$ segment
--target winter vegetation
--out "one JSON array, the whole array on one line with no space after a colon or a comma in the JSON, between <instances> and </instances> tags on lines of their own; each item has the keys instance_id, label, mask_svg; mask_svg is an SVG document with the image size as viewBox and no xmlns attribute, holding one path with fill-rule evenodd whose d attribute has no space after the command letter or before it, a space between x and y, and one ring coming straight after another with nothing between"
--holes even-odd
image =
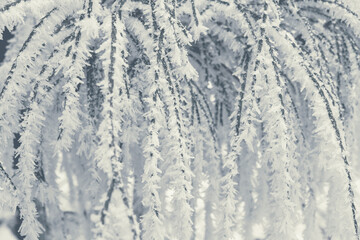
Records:
<instances>
[{"instance_id":1,"label":"winter vegetation","mask_svg":"<svg viewBox=\"0 0 360 240\"><path fill-rule=\"evenodd\" d=\"M233 240L237 239L298 240L360 240L360 200L360 107L360 5L359 1L322 0L31 0L0 0L0 33L8 29L13 35L8 44L4 60L0 65L0 213L17 214L18 222L15 227L20 237L27 240L47 239L158 240Z\"/></svg>"}]
</instances>

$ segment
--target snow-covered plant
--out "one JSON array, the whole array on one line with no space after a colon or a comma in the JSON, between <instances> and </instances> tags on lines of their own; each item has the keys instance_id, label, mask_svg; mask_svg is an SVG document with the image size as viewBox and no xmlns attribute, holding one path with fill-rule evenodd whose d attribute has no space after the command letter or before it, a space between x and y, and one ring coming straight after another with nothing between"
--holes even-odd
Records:
<instances>
[{"instance_id":1,"label":"snow-covered plant","mask_svg":"<svg viewBox=\"0 0 360 240\"><path fill-rule=\"evenodd\" d=\"M0 69L0 211L18 211L20 224L19 233L27 239L143 239L147 240L234 239L360 239L359 216L360 193L357 184L359 172L359 129L360 27L359 6L350 1L327 0L93 0L1 0L0 5L0 34L7 29L13 34Z\"/></svg>"}]
</instances>

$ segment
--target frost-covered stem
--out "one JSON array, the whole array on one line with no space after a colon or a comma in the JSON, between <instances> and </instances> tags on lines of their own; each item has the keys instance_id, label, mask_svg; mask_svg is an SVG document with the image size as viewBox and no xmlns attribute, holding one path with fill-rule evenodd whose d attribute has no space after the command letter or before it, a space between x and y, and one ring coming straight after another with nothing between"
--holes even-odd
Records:
<instances>
[{"instance_id":1,"label":"frost-covered stem","mask_svg":"<svg viewBox=\"0 0 360 240\"><path fill-rule=\"evenodd\" d=\"M39 154L40 148L37 146L40 145L42 140L42 130L45 120L44 111L53 101L52 94L47 91L52 88L48 86L48 82L41 79L35 84L29 108L25 113L24 119L21 124L23 130L20 134L20 145L16 151L19 156L19 161L17 165L19 170L19 184L24 194L22 198L22 204L19 206L20 210L20 214L23 219L20 229L20 233L25 236L25 239L37 239L40 233L44 230L36 218L37 214L32 192L35 183L39 181L41 182L45 180L42 172L38 172L43 169L36 169L36 167L41 161ZM51 76L50 78L47 80L51 80Z\"/></svg>"},{"instance_id":2,"label":"frost-covered stem","mask_svg":"<svg viewBox=\"0 0 360 240\"><path fill-rule=\"evenodd\" d=\"M337 140L338 143L341 151L341 156L345 166L344 166L347 177L348 183L348 191L350 199L350 202L352 214L355 233L356 237L358 240L360 239L356 213L357 215L354 199L354 193L352 185L352 179L351 174L349 168L349 163L347 157L347 153L344 146L342 137L336 120L331 109L330 104L319 84L307 67L306 68L306 69L310 77L318 91L318 92L322 99L326 107L327 112L333 128L335 132Z\"/></svg>"},{"instance_id":3,"label":"frost-covered stem","mask_svg":"<svg viewBox=\"0 0 360 240\"><path fill-rule=\"evenodd\" d=\"M59 9L56 8L54 8L50 11L34 26L32 31L28 37L23 44L17 55L17 56L14 61L9 72L5 81L3 85L3 87L0 93L0 100L3 98L4 94L7 89L9 83L12 78L12 76L14 73L18 65L18 58L22 56L22 54L24 51L32 41L32 39L35 35L37 32L38 28L39 28L44 24L45 20L49 18L52 14L53 13Z\"/></svg>"},{"instance_id":4,"label":"frost-covered stem","mask_svg":"<svg viewBox=\"0 0 360 240\"><path fill-rule=\"evenodd\" d=\"M180 112L178 107L179 105L177 100L176 100L173 83L172 83L168 67L163 58L162 61L162 66L165 72L167 82L168 86L170 92L173 97L172 102L174 108L171 112L170 118L174 118L170 121L176 120L177 133L170 133L175 136L178 135L178 141L180 150L181 148L180 156L177 156L175 164L177 173L180 175L175 178L181 178L174 181L180 181L180 183L176 183L175 188L174 201L176 205L180 205L182 209L175 209L175 215L179 215L179 218L181 218L181 226L174 226L179 229L179 233L182 233L187 240L191 232L191 227L192 223L191 219L192 211L192 207L190 206L191 192L191 177L192 173L189 167L189 163L184 148L186 148L186 144L183 138L183 133L181 127ZM170 128L174 128L176 126L170 126ZM173 131L172 129L169 131Z\"/></svg>"},{"instance_id":5,"label":"frost-covered stem","mask_svg":"<svg viewBox=\"0 0 360 240\"><path fill-rule=\"evenodd\" d=\"M222 195L223 193L222 208L224 209L223 218L223 223L220 238L223 239L234 239L234 230L232 229L236 225L234 215L236 211L237 205L237 195L236 185L239 184L235 182L235 178L238 173L238 159L241 152L240 144L241 144L240 132L241 114L243 109L243 105L244 91L246 86L247 80L247 73L249 65L249 61L246 61L246 65L244 67L244 71L243 82L241 85L241 91L236 98L236 103L234 111L232 115L234 116L231 125L231 133L230 150L228 154L222 167L227 170L224 175L222 179Z\"/></svg>"},{"instance_id":6,"label":"frost-covered stem","mask_svg":"<svg viewBox=\"0 0 360 240\"><path fill-rule=\"evenodd\" d=\"M213 123L213 119L212 112L209 105L205 95L197 84L192 80L189 81L190 86L191 84L190 89L193 85L197 91L201 96L204 103L205 107L203 105L199 100L199 98L196 99L198 99L197 103L198 103L201 110L202 110L205 117L207 121L207 124L212 136L213 142L217 142L216 139L215 132L215 128Z\"/></svg>"},{"instance_id":7,"label":"frost-covered stem","mask_svg":"<svg viewBox=\"0 0 360 240\"><path fill-rule=\"evenodd\" d=\"M85 14L80 14L78 22L73 33L66 37L63 41L67 42L70 39L76 38L67 44L63 44L62 51L66 53L65 58L61 61L60 66L63 70L64 74L64 78L66 82L63 86L63 93L64 97L62 114L59 118L58 136L55 145L56 151L62 151L64 150L69 151L72 146L74 136L81 124L79 115L80 111L80 99L79 92L85 79L84 66L86 66L88 58L90 57L90 51L88 45L91 40L97 35L97 23L90 11L90 17L87 18Z\"/></svg>"},{"instance_id":8,"label":"frost-covered stem","mask_svg":"<svg viewBox=\"0 0 360 240\"><path fill-rule=\"evenodd\" d=\"M1 137L4 144L13 138L13 134L19 131L20 112L23 105L26 100L26 96L30 89L34 84L35 81L29 81L29 79L38 78L33 75L38 75L38 61L40 60L39 55L45 52L44 46L46 46L43 39L37 39L35 42L33 38L37 38L46 28L55 29L52 33L51 37L55 36L58 32L56 34L56 29L60 29L67 24L62 24L59 26L55 26L53 14L50 18L48 11L47 17L42 18L37 25L39 27L33 27L29 37L28 35L25 40L19 46L19 50L17 50L13 61L11 59L11 69L7 76L5 74L6 79L3 83L3 93L0 98L1 105L0 114L2 117L0 122L1 128ZM52 61L50 61L53 65L48 62L60 52L55 49L47 59L46 64L43 64L41 68L40 75L44 73L49 66L53 66L59 64ZM38 24L43 20L43 24Z\"/></svg>"},{"instance_id":9,"label":"frost-covered stem","mask_svg":"<svg viewBox=\"0 0 360 240\"><path fill-rule=\"evenodd\" d=\"M172 82L167 64L165 63L165 59L162 59L162 66L165 72L167 82L168 86L170 92L173 97L173 102L174 112L170 113L173 116L171 117L176 119L176 124L178 132L177 134L173 133L175 136L178 135L179 148L181 149L180 156L177 156L176 163L176 170L179 175L175 181L180 180L180 183L176 183L175 188L174 200L175 204L180 206L181 209L175 209L175 215L179 215L179 217L183 218L180 226L176 226L176 228L179 228L179 233L182 233L187 240L190 234L192 234L190 229L192 224L191 218L192 212L192 208L190 204L191 194L191 177L192 173L189 167L189 163L184 148L186 148L186 144L183 138L183 133L181 127L182 124L180 118L179 104L175 96L174 87ZM175 126L169 126L172 128ZM185 211L181 213L180 211Z\"/></svg>"},{"instance_id":10,"label":"frost-covered stem","mask_svg":"<svg viewBox=\"0 0 360 240\"><path fill-rule=\"evenodd\" d=\"M195 22L196 26L200 25L199 24L199 20L197 14L197 10L195 4L195 0L190 0L191 2L192 12Z\"/></svg>"},{"instance_id":11,"label":"frost-covered stem","mask_svg":"<svg viewBox=\"0 0 360 240\"><path fill-rule=\"evenodd\" d=\"M205 96L201 90L193 80L189 80L188 83L192 95L194 108L196 108L192 114L198 117L193 116L193 125L199 126L202 130L200 139L203 143L208 142L203 139L207 136L211 139L209 144L208 155L207 157L208 161L206 168L206 171L209 177L209 186L206 192L206 197L204 198L205 206L205 239L214 239L216 236L217 229L218 228L214 227L222 224L217 224L218 218L217 220L218 213L222 210L213 211L220 206L219 201L219 197L220 193L219 188L219 178L220 180L219 173L220 166L218 157L216 154L218 153L217 142L210 109L207 100ZM207 108L205 108L199 98L198 94L194 92L193 85L201 96L202 94L202 99ZM204 121L200 119L206 119L207 127L209 132L205 131ZM194 180L194 184L200 184L201 181ZM195 155L194 162L200 162ZM201 134L196 132L200 130L194 130L191 132L195 132L196 135ZM205 168L201 163L196 166ZM197 142L195 140L194 146L196 149ZM194 221L194 229L196 228L196 224ZM200 191L197 187L195 191ZM196 200L197 195L194 194ZM195 213L193 218L195 220Z\"/></svg>"},{"instance_id":12,"label":"frost-covered stem","mask_svg":"<svg viewBox=\"0 0 360 240\"><path fill-rule=\"evenodd\" d=\"M117 59L125 56L117 56L121 51L125 51L125 44L117 37L123 37L123 29L118 29L121 23L117 13L114 10L111 14L111 26L110 61L107 78L108 82L103 86L107 86L105 100L108 105L103 111L104 119L99 129L101 135L105 134L104 141L110 141L107 143L103 143L107 149L106 155L108 155L110 163L110 169L104 169L112 180L106 195L106 199L103 207L101 211L101 224L105 224L105 216L112 199L113 192L116 190L120 191L122 201L127 210L127 214L131 227L134 240L139 239L140 236L138 230L136 217L135 216L127 198L121 173L123 163L122 142L121 144L119 134L123 124L122 113L115 112L115 107L123 101L124 101L124 87L121 82L120 87L118 77L122 77L119 72L124 71L125 63L125 59L123 59L119 69L117 65L119 63ZM108 165L107 162L102 164Z\"/></svg>"},{"instance_id":13,"label":"frost-covered stem","mask_svg":"<svg viewBox=\"0 0 360 240\"><path fill-rule=\"evenodd\" d=\"M230 143L230 150L224 163L223 168L227 169L227 173L225 173L222 180L223 184L223 195L224 199L222 203L224 210L222 235L220 237L223 239L234 239L234 231L232 228L236 225L234 217L234 212L235 214L237 206L236 189L236 184L235 179L238 174L238 164L243 162L238 159L242 151L241 143L245 140L248 144L250 150L252 147L255 130L252 124L253 119L247 118L253 114L248 113L246 117L247 121L241 119L243 110L243 104L245 92L249 74L249 66L251 59L251 54L246 50L244 61L243 72L242 76L243 81L241 85L240 93L237 94L235 108L232 114L231 130L230 134L231 138ZM263 43L263 39L258 39L255 34L249 21L247 23L253 38L257 40L257 44L253 47L257 47L256 54L260 55ZM257 71L260 61L256 60L252 70L253 72ZM243 131L239 129L245 127L240 124L243 123L246 127L249 135L245 137ZM241 12L243 9L240 4L236 3L237 8ZM252 81L256 81L255 74ZM248 109L248 111L252 111L255 109ZM251 101L251 104L255 101Z\"/></svg>"},{"instance_id":14,"label":"frost-covered stem","mask_svg":"<svg viewBox=\"0 0 360 240\"><path fill-rule=\"evenodd\" d=\"M304 65L303 67L304 67L309 76L317 90L325 105L328 116L331 122L331 124L336 135L336 139L339 145L341 152L341 156L344 163L344 169L346 173L348 182L348 191L350 199L350 202L352 214L355 233L357 239L360 239L356 213L356 208L354 200L354 193L352 185L352 179L351 174L349 168L349 163L347 158L347 154L340 131L337 121L336 121L332 110L329 101L326 97L326 96L319 83L315 77L310 70L308 66ZM295 49L297 47L293 45Z\"/></svg>"},{"instance_id":15,"label":"frost-covered stem","mask_svg":"<svg viewBox=\"0 0 360 240\"><path fill-rule=\"evenodd\" d=\"M144 146L145 162L143 178L144 186L143 202L144 206L148 208L148 210L143 216L143 238L146 240L154 240L158 239L161 240L165 238L165 232L163 226L163 221L162 204L160 199L158 190L159 188L161 170L158 168L159 161L163 161L161 154L158 150L159 146L159 138L158 134L164 122L160 120L163 118L164 114L162 110L163 107L160 100L159 78L161 74L159 68L155 68L154 76L154 80L149 89L147 101L149 110L145 115L148 123L147 137L144 140ZM161 48L158 34L154 34L154 43L159 45L156 47ZM161 59L161 52L157 51L157 59ZM153 59L149 61L155 61Z\"/></svg>"},{"instance_id":16,"label":"frost-covered stem","mask_svg":"<svg viewBox=\"0 0 360 240\"><path fill-rule=\"evenodd\" d=\"M267 35L268 15L268 6L265 2L261 19L260 38L258 41L258 55L255 64L254 75L256 85L265 91L260 98L259 105L264 128L263 129L265 134L264 141L264 160L263 165L267 164L268 166L270 197L270 220L273 226L269 230L269 239L277 239L282 238L291 239L295 239L292 232L295 227L296 212L295 207L291 204L296 203L296 199L292 195L290 186L294 181L293 170L296 165L296 159L294 158L295 150L293 141L295 140L292 132L288 125L292 123L287 120L282 91L285 88L282 82L278 71L274 53ZM266 62L267 57L271 59L270 63ZM260 80L258 76L263 76ZM279 210L280 205L283 209Z\"/></svg>"},{"instance_id":17,"label":"frost-covered stem","mask_svg":"<svg viewBox=\"0 0 360 240\"><path fill-rule=\"evenodd\" d=\"M177 222L175 226L177 238L178 237L182 236L183 239L189 239L192 234L192 220L191 222L192 209L190 204L191 194L191 179L192 173L189 167L189 156L186 150L187 144L185 141L182 127L183 123L181 120L180 104L176 94L174 84L170 70L167 61L167 56L163 54L166 48L164 39L165 29L164 27L169 24L165 20L163 15L165 15L164 2L159 2L152 0L150 2L153 24L153 28L155 35L160 34L156 37L154 37L155 42L159 44L159 49L157 49L158 63L162 68L165 77L166 83L162 82L166 86L161 86L166 95L166 101L169 106L169 127L170 134L175 140L173 144L176 144L179 149L176 153L176 156L168 156L172 158L175 157L175 165L171 167L175 178L172 184L175 190L173 202L175 208L174 213ZM165 39L171 41L174 36L167 36L169 39ZM175 85L177 85L179 80L175 79ZM160 27L160 23L166 25ZM175 34L174 25L172 25ZM176 41L178 45L179 48L179 42Z\"/></svg>"},{"instance_id":18,"label":"frost-covered stem","mask_svg":"<svg viewBox=\"0 0 360 240\"><path fill-rule=\"evenodd\" d=\"M79 54L77 49L80 42L81 34L80 29L78 29L76 34L75 41L75 45L68 48L66 57L70 57L69 56L73 46L75 50L71 56L71 64L64 74L67 82L63 87L65 97L64 102L64 107L62 115L59 119L59 132L57 140L58 147L57 145L58 150L62 150L64 149L68 151L72 143L72 137L80 122L78 114L79 110L79 95L78 91L82 83L83 75L82 68L77 60Z\"/></svg>"},{"instance_id":19,"label":"frost-covered stem","mask_svg":"<svg viewBox=\"0 0 360 240\"><path fill-rule=\"evenodd\" d=\"M321 99L324 106L326 110L327 116L330 121L332 127L335 134L336 141L340 149L341 155L344 165L344 169L346 174L347 182L347 190L350 202L350 208L351 208L354 231L356 238L359 239L359 233L356 212L356 208L354 200L354 193L352 185L352 181L351 174L349 168L349 163L347 159L347 155L342 136L332 109L331 108L330 103L319 83L317 79L311 71L309 66L304 62L305 58L304 54L299 48L295 42L289 37L285 34L285 39L290 43L292 47L300 56L302 60L300 63L302 68L304 69L306 74L307 74Z\"/></svg>"},{"instance_id":20,"label":"frost-covered stem","mask_svg":"<svg viewBox=\"0 0 360 240\"><path fill-rule=\"evenodd\" d=\"M3 12L9 10L9 8L13 7L14 6L15 6L25 0L17 0L13 2L6 5L2 8L1 7L0 12Z\"/></svg>"},{"instance_id":21,"label":"frost-covered stem","mask_svg":"<svg viewBox=\"0 0 360 240\"><path fill-rule=\"evenodd\" d=\"M0 171L3 176L5 176L5 177L9 182L13 191L16 191L17 190L16 186L13 181L12 179L6 171L3 166L1 162L0 163Z\"/></svg>"},{"instance_id":22,"label":"frost-covered stem","mask_svg":"<svg viewBox=\"0 0 360 240\"><path fill-rule=\"evenodd\" d=\"M144 232L142 237L146 240L164 240L165 234L163 227L163 215L161 211L161 203L158 190L160 188L159 184L161 171L158 167L158 161L163 159L158 151L159 143L158 133L160 129L159 116L163 114L160 112L161 106L159 106L156 94L157 90L155 87L155 91L149 94L149 112L146 114L149 122L148 131L148 135L145 139L144 153L146 158L145 162L143 178L144 186L143 201L144 207L148 207L148 211L143 216L143 226Z\"/></svg>"},{"instance_id":23,"label":"frost-covered stem","mask_svg":"<svg viewBox=\"0 0 360 240\"><path fill-rule=\"evenodd\" d=\"M338 110L341 117L343 111L342 106L340 102L341 97L340 92L340 85L337 86L337 93L335 93L335 88L334 81L332 81L334 78L331 73L328 60L326 58L323 50L320 44L317 44L315 37L315 31L307 19L303 16L301 11L299 11L298 14L301 21L303 21L306 28L309 33L312 44L313 49L312 53L308 56L311 62L316 62L320 70L320 77L317 73L316 69L310 65L309 67L310 69L318 79L320 85L324 90L332 104L338 106ZM338 59L342 66L344 65L341 60L341 56L339 48L338 40L337 35L335 36L336 42L336 47L338 51ZM322 74L324 74L327 80L326 85L322 79ZM315 58L312 56L316 54ZM330 87L330 92L328 87ZM323 68L324 65L325 71Z\"/></svg>"}]
</instances>

